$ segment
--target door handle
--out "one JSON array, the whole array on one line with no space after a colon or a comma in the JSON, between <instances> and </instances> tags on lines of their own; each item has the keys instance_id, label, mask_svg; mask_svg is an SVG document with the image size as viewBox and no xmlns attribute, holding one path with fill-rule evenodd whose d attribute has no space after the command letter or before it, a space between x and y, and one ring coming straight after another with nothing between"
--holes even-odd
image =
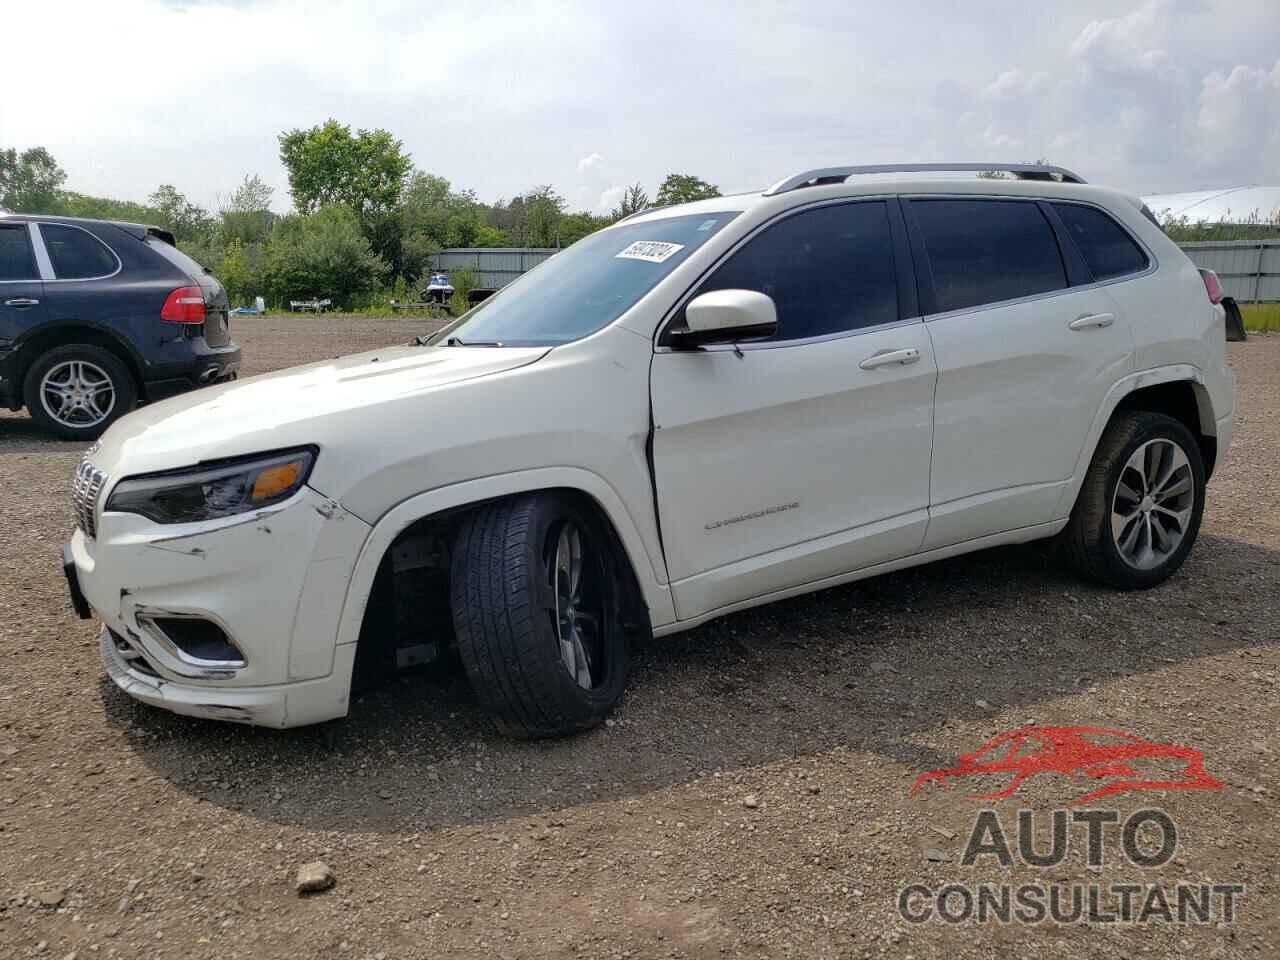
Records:
<instances>
[{"instance_id":1,"label":"door handle","mask_svg":"<svg viewBox=\"0 0 1280 960\"><path fill-rule=\"evenodd\" d=\"M1116 316L1112 313L1099 313L1082 315L1068 324L1069 329L1078 331L1083 329L1108 327L1114 323Z\"/></svg>"},{"instance_id":2,"label":"door handle","mask_svg":"<svg viewBox=\"0 0 1280 960\"><path fill-rule=\"evenodd\" d=\"M21 308L37 305L41 302L37 299L27 298L12 298L4 301L4 305Z\"/></svg>"},{"instance_id":3,"label":"door handle","mask_svg":"<svg viewBox=\"0 0 1280 960\"><path fill-rule=\"evenodd\" d=\"M916 348L906 348L902 349L881 351L861 361L859 365L861 369L868 370L890 365L905 365L916 362L920 359L920 351Z\"/></svg>"}]
</instances>

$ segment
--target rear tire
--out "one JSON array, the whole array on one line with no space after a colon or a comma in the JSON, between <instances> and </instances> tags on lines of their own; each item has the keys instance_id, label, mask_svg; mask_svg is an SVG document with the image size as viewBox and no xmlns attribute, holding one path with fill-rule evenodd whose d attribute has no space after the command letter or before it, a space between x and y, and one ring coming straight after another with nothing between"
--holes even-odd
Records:
<instances>
[{"instance_id":1,"label":"rear tire","mask_svg":"<svg viewBox=\"0 0 1280 960\"><path fill-rule=\"evenodd\" d=\"M27 372L24 382L24 401L33 419L42 429L64 439L90 441L101 435L112 422L133 409L137 399L136 383L126 366L113 352L92 344L70 344L51 349L36 359Z\"/></svg>"},{"instance_id":2,"label":"rear tire","mask_svg":"<svg viewBox=\"0 0 1280 960\"><path fill-rule=\"evenodd\" d=\"M523 739L560 736L597 726L622 696L629 665L628 647L623 615L623 584L627 583L609 532L595 512L580 498L559 492L523 495L484 506L465 519L456 536L451 573L451 602L458 652L476 695L504 732Z\"/></svg>"},{"instance_id":3,"label":"rear tire","mask_svg":"<svg viewBox=\"0 0 1280 960\"><path fill-rule=\"evenodd\" d=\"M1146 589L1160 584L1180 568L1197 538L1204 505L1205 471L1198 441L1184 424L1163 414L1136 411L1116 415L1103 433L1061 541L1069 564L1082 575L1120 589Z\"/></svg>"}]
</instances>

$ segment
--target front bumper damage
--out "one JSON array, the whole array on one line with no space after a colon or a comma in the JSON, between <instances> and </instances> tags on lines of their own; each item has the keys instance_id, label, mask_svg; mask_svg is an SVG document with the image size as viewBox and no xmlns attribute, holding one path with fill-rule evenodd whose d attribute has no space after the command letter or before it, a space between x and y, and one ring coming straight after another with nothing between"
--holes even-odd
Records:
<instances>
[{"instance_id":1,"label":"front bumper damage","mask_svg":"<svg viewBox=\"0 0 1280 960\"><path fill-rule=\"evenodd\" d=\"M94 538L77 529L64 555L71 566L67 579L105 626L98 645L109 676L122 690L139 700L181 714L275 727L293 727L346 715L356 644L337 644L338 627L353 567L369 531L368 525L325 496L305 487L287 502L247 514L190 524L158 524L134 514L100 513ZM167 636L165 624L194 622L214 626L225 636L230 654L214 656Z\"/></svg>"}]
</instances>

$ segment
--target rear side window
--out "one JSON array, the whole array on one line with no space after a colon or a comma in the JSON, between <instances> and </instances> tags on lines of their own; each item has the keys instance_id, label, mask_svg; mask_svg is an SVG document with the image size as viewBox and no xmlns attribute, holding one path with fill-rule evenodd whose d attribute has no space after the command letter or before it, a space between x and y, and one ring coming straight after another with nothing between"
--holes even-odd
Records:
<instances>
[{"instance_id":1,"label":"rear side window","mask_svg":"<svg viewBox=\"0 0 1280 960\"><path fill-rule=\"evenodd\" d=\"M1053 229L1035 202L976 199L911 200L910 207L923 238L933 275L937 312L943 312L1014 299L1068 287L1062 258Z\"/></svg>"},{"instance_id":2,"label":"rear side window","mask_svg":"<svg viewBox=\"0 0 1280 960\"><path fill-rule=\"evenodd\" d=\"M40 224L39 228L57 279L84 279L104 277L115 273L119 265L115 256L105 244L87 231L76 227L54 224Z\"/></svg>"},{"instance_id":3,"label":"rear side window","mask_svg":"<svg viewBox=\"0 0 1280 960\"><path fill-rule=\"evenodd\" d=\"M0 226L0 281L31 280L39 279L30 244L27 226L23 225Z\"/></svg>"},{"instance_id":4,"label":"rear side window","mask_svg":"<svg viewBox=\"0 0 1280 960\"><path fill-rule=\"evenodd\" d=\"M1108 215L1099 209L1081 204L1054 203L1053 206L1069 232L1096 280L1100 281L1144 270L1149 265L1146 255L1125 230Z\"/></svg>"},{"instance_id":5,"label":"rear side window","mask_svg":"<svg viewBox=\"0 0 1280 960\"><path fill-rule=\"evenodd\" d=\"M699 289L699 293L725 289L742 289L763 292L775 300L779 329L772 340L795 340L837 333L899 320L899 313L893 245L886 204L881 200L822 207L796 214L767 228L731 256Z\"/></svg>"}]
</instances>

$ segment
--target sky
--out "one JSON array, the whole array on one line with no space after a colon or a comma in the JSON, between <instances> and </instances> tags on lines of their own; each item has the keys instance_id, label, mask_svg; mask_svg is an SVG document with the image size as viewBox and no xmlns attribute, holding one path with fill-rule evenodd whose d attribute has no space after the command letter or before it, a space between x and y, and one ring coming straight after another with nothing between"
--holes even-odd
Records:
<instances>
[{"instance_id":1,"label":"sky","mask_svg":"<svg viewBox=\"0 0 1280 960\"><path fill-rule=\"evenodd\" d=\"M401 139L417 165L491 201L549 183L576 209L608 210L633 181L651 193L668 172L696 174L730 192L756 189L812 166L895 161L1048 159L1097 182L1144 194L1280 181L1280 0L1075 0L1070 4L1001 0L810 0L653 0L649 2L322 0L9 0L3 13L7 86L0 100L0 147L47 146L67 172L69 190L141 201L160 183L171 183L195 202L213 209L249 173L276 187L274 208L290 206L276 135L334 118L355 128L385 128Z\"/></svg>"}]
</instances>

